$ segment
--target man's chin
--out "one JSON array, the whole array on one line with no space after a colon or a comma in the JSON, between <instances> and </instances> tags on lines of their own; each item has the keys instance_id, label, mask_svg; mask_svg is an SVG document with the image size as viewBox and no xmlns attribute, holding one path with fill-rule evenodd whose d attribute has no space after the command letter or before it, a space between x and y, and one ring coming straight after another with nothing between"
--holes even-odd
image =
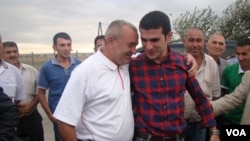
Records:
<instances>
[{"instance_id":1,"label":"man's chin","mask_svg":"<svg viewBox=\"0 0 250 141\"><path fill-rule=\"evenodd\" d=\"M11 64L16 64L18 62L15 60L10 60L6 61L9 62Z\"/></svg>"}]
</instances>

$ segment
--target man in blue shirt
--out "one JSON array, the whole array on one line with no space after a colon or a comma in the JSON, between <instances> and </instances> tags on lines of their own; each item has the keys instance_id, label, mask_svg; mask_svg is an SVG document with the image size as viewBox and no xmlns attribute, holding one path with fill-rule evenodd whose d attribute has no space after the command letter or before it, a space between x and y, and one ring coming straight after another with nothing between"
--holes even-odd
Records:
<instances>
[{"instance_id":1,"label":"man in blue shirt","mask_svg":"<svg viewBox=\"0 0 250 141\"><path fill-rule=\"evenodd\" d=\"M72 71L81 61L75 58L71 57L70 53L72 49L72 42L71 38L67 33L61 32L55 35L53 39L53 48L56 53L55 57L54 57L50 60L44 63L41 67L39 79L38 84L38 94L39 100L48 117L54 124L55 141L59 141L61 140L59 134L57 126L55 122L55 118L53 117L53 113L59 101L65 86L70 77ZM46 90L48 90L48 102L45 95L46 94Z\"/></svg>"}]
</instances>

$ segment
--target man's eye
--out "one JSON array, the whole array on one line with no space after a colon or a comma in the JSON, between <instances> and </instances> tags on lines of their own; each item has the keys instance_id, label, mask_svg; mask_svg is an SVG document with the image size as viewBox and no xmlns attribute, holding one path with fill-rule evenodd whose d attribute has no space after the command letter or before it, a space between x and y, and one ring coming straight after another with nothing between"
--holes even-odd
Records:
<instances>
[{"instance_id":1,"label":"man's eye","mask_svg":"<svg viewBox=\"0 0 250 141\"><path fill-rule=\"evenodd\" d=\"M193 38L189 38L188 41L190 42L194 42L194 39Z\"/></svg>"},{"instance_id":2,"label":"man's eye","mask_svg":"<svg viewBox=\"0 0 250 141\"><path fill-rule=\"evenodd\" d=\"M198 38L197 40L196 38L196 42L202 42L202 39Z\"/></svg>"},{"instance_id":3,"label":"man's eye","mask_svg":"<svg viewBox=\"0 0 250 141\"><path fill-rule=\"evenodd\" d=\"M151 42L156 42L160 39L151 39Z\"/></svg>"}]
</instances>

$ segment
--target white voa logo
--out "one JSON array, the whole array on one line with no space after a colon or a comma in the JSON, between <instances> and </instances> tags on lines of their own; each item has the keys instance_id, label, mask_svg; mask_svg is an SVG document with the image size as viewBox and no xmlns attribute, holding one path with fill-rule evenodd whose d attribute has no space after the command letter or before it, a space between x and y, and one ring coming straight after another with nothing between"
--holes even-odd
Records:
<instances>
[{"instance_id":1,"label":"white voa logo","mask_svg":"<svg viewBox=\"0 0 250 141\"><path fill-rule=\"evenodd\" d=\"M246 133L244 129L226 129L227 135L230 136L246 136Z\"/></svg>"}]
</instances>

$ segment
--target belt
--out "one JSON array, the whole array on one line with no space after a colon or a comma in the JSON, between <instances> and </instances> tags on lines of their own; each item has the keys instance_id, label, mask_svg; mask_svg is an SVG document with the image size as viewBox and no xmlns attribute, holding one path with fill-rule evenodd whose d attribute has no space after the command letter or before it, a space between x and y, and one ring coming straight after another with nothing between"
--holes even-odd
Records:
<instances>
[{"instance_id":1,"label":"belt","mask_svg":"<svg viewBox=\"0 0 250 141\"><path fill-rule=\"evenodd\" d=\"M135 131L135 136L141 138L146 139L144 140L155 141L178 141L183 138L184 138L184 133L178 134L179 135L165 136L166 137L152 135L148 133L146 133L139 131Z\"/></svg>"}]
</instances>

